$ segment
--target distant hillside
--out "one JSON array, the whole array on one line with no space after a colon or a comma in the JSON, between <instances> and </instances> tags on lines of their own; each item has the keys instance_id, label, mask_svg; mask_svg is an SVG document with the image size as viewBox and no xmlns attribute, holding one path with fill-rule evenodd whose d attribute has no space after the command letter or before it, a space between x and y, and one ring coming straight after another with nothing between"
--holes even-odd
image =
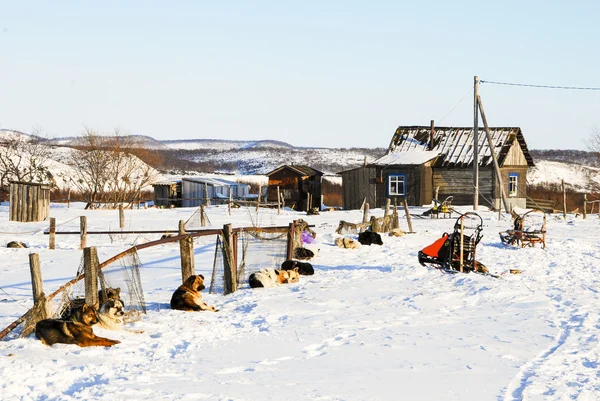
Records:
<instances>
[{"instance_id":1,"label":"distant hillside","mask_svg":"<svg viewBox=\"0 0 600 401\"><path fill-rule=\"evenodd\" d=\"M593 152L578 150L573 150L547 149L545 150L530 150L530 153L534 160L545 160L567 162L590 166L596 166L600 167L600 154Z\"/></svg>"}]
</instances>

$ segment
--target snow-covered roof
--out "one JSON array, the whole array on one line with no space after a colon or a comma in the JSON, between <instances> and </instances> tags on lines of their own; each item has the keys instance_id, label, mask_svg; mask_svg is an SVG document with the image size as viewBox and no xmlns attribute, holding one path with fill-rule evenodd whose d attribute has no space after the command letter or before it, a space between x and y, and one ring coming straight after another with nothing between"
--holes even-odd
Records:
<instances>
[{"instance_id":1,"label":"snow-covered roof","mask_svg":"<svg viewBox=\"0 0 600 401\"><path fill-rule=\"evenodd\" d=\"M386 156L396 154L410 154L415 153L415 160L427 161L437 156L434 166L439 167L465 167L473 165L474 155L474 127L436 127L430 139L431 127L427 126L399 126L390 143ZM514 141L518 141L528 165L533 166L533 160L530 155L522 133L520 127L490 127L490 132L494 146L494 151L501 166ZM487 166L493 163L491 151L484 129L480 127L478 136L479 160L479 166ZM396 164L419 164L406 155L406 160L412 162ZM400 156L390 156L390 160L405 160ZM381 164L384 155L377 164ZM427 158L428 153L433 157Z\"/></svg>"},{"instance_id":2,"label":"snow-covered roof","mask_svg":"<svg viewBox=\"0 0 600 401\"><path fill-rule=\"evenodd\" d=\"M241 182L230 181L222 179L218 179L210 177L183 177L182 180L191 182L200 183L214 186L218 187L219 186L248 186L248 184L240 183Z\"/></svg>"},{"instance_id":3,"label":"snow-covered roof","mask_svg":"<svg viewBox=\"0 0 600 401\"><path fill-rule=\"evenodd\" d=\"M420 149L416 149L409 152L395 152L389 153L385 155L370 164L377 165L419 165L431 160L435 158L439 155L439 152L433 151L428 151Z\"/></svg>"}]
</instances>

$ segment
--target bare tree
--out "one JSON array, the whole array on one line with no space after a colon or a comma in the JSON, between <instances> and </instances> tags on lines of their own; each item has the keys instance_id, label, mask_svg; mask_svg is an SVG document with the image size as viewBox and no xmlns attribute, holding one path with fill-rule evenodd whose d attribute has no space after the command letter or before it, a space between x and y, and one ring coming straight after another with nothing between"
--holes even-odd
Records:
<instances>
[{"instance_id":1,"label":"bare tree","mask_svg":"<svg viewBox=\"0 0 600 401\"><path fill-rule=\"evenodd\" d=\"M144 149L129 136L123 136L118 129L110 136L102 136L87 127L85 132L80 139L76 150L73 151L69 164L75 169L74 185L83 196L88 205L86 207L93 207L100 202L109 207L115 207L121 203L127 202L132 203L139 196L141 189L154 179L157 173L154 169L132 154L133 149L140 151Z\"/></svg>"},{"instance_id":2,"label":"bare tree","mask_svg":"<svg viewBox=\"0 0 600 401\"><path fill-rule=\"evenodd\" d=\"M46 145L44 138L39 135L39 130L35 130L34 135L30 136L22 135L16 135L11 137L7 137L0 141L0 187L7 188L9 181L18 181L48 183L54 182L47 165L50 158L51 151L50 147Z\"/></svg>"}]
</instances>

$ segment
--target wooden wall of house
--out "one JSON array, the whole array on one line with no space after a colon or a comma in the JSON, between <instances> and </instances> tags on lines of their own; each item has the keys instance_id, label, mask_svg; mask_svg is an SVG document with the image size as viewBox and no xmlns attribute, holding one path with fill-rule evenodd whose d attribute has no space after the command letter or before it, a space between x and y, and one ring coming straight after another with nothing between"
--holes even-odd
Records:
<instances>
[{"instance_id":1,"label":"wooden wall of house","mask_svg":"<svg viewBox=\"0 0 600 401\"><path fill-rule=\"evenodd\" d=\"M181 184L173 183L171 184L159 184L153 185L154 191L154 203L156 207L169 207L172 205L175 207L181 207Z\"/></svg>"},{"instance_id":2,"label":"wooden wall of house","mask_svg":"<svg viewBox=\"0 0 600 401\"><path fill-rule=\"evenodd\" d=\"M439 187L438 200L443 201L449 196L453 196L452 204L457 205L472 205L474 197L473 172L473 167L467 168L433 168L433 188ZM489 202L493 202L493 191L494 187L493 182L494 178L491 167L481 167L479 170L479 204L483 206L491 206Z\"/></svg>"},{"instance_id":3,"label":"wooden wall of house","mask_svg":"<svg viewBox=\"0 0 600 401\"><path fill-rule=\"evenodd\" d=\"M392 166L377 167L376 177L382 177L376 185L376 207L383 208L386 204L386 199L389 197L392 204L402 204L405 198L409 206L421 206L421 165L390 165ZM388 196L388 176L403 173L406 177L406 195L404 196Z\"/></svg>"},{"instance_id":4,"label":"wooden wall of house","mask_svg":"<svg viewBox=\"0 0 600 401\"><path fill-rule=\"evenodd\" d=\"M509 196L508 189L509 175L512 173L518 173L518 183L517 198L526 198L526 187L528 167L527 165L524 166L505 166L500 168L501 176L504 188L506 192L507 197ZM496 180L494 178L494 192L495 198L501 198L501 194L499 186Z\"/></svg>"},{"instance_id":5,"label":"wooden wall of house","mask_svg":"<svg viewBox=\"0 0 600 401\"><path fill-rule=\"evenodd\" d=\"M434 195L433 190L433 172L431 166L431 162L427 162L420 166L420 197L419 201L418 206L431 204Z\"/></svg>"},{"instance_id":6,"label":"wooden wall of house","mask_svg":"<svg viewBox=\"0 0 600 401\"><path fill-rule=\"evenodd\" d=\"M375 192L375 176L376 172L374 167L366 166L351 170L340 173L342 177L343 208L348 210L359 209L362 205L364 200L369 203L370 207L374 207L376 201Z\"/></svg>"}]
</instances>

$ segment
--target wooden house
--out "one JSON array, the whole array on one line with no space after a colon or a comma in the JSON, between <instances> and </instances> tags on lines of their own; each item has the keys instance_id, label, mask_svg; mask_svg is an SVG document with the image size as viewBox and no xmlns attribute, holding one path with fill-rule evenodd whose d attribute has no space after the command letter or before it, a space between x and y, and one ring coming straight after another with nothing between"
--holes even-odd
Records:
<instances>
[{"instance_id":1,"label":"wooden house","mask_svg":"<svg viewBox=\"0 0 600 401\"><path fill-rule=\"evenodd\" d=\"M292 207L296 210L304 210L315 207L321 210L322 180L324 173L310 167L302 165L284 165L266 174L268 178L268 184L267 201L272 202L277 202L277 187L283 196L286 207Z\"/></svg>"},{"instance_id":2,"label":"wooden house","mask_svg":"<svg viewBox=\"0 0 600 401\"><path fill-rule=\"evenodd\" d=\"M343 201L345 209L359 209L365 199L373 207L385 207L386 197L398 203L406 199L409 205L418 206L432 203L436 187L438 191L438 200L442 201L449 196L453 196L453 205L473 205L474 193L474 129L470 127L438 127L433 130L428 126L401 126L396 131L384 156L373 162L357 168L341 172L343 184ZM526 185L528 168L534 165L521 130L517 127L496 127L490 129L504 187L511 206L526 207ZM480 128L478 137L479 147L479 204L498 208L501 204L501 192L496 179L490 147L484 131Z\"/></svg>"}]
</instances>

